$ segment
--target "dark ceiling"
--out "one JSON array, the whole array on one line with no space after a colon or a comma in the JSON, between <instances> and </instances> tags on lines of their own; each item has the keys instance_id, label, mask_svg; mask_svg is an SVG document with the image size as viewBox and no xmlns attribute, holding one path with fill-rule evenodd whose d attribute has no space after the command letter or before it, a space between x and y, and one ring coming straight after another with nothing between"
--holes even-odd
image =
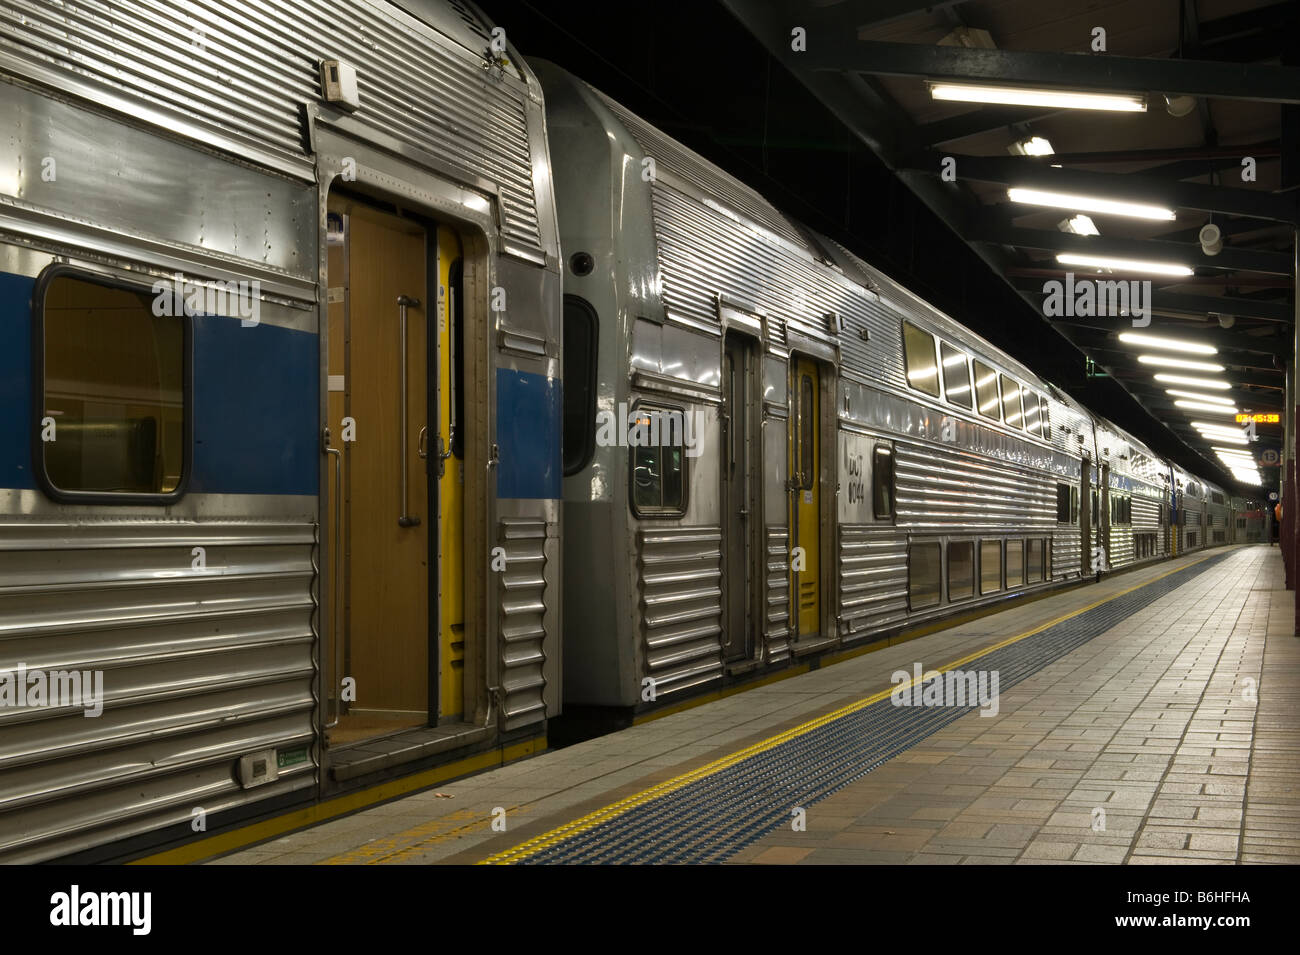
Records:
<instances>
[{"instance_id":1,"label":"dark ceiling","mask_svg":"<svg viewBox=\"0 0 1300 955\"><path fill-rule=\"evenodd\" d=\"M1041 308L1044 282L1063 275L1054 255L1100 239L1099 254L1184 261L1196 267L1194 278L1157 279L1150 332L1173 331L1216 345L1238 408L1254 411L1282 410L1285 361L1291 357L1296 190L1300 177L1297 107L1269 100L1300 98L1293 71L1276 68L1300 52L1300 4L1231 0L1092 0L1046 4L1038 0L974 0L925 4L909 0L733 0L621 6L481 0L521 53L559 63L758 190L787 214L825 232L1178 464L1230 487L1237 486L1173 401L1114 336L1126 327L1113 318L1048 321ZM924 77L974 76L1070 83L1070 69L1089 77L1098 60L1059 55L1087 52L1094 25L1107 29L1106 73L1145 92L1160 88L1200 92L1188 114L1174 117L1159 100L1144 114L1114 114L931 102ZM1097 216L1101 237L1069 236L1055 226L1070 214L1012 205L1005 198L1009 184L1148 199L1176 207L1177 220L1161 223ZM1007 144L1029 134L1050 139L1056 154L1043 160L1008 155ZM1211 217L1224 233L1225 251L1213 257L1202 254L1196 233ZM803 55L789 52L790 29L805 24L811 45ZM958 183L939 181L939 160L950 155L958 160ZM1281 444L1280 426L1262 425L1256 450ZM1257 159L1258 181L1238 183L1242 155ZM1184 69L1176 80L1146 70ZM1276 470L1264 468L1265 487L1276 483ZM1226 330L1211 312L1234 316Z\"/></svg>"}]
</instances>

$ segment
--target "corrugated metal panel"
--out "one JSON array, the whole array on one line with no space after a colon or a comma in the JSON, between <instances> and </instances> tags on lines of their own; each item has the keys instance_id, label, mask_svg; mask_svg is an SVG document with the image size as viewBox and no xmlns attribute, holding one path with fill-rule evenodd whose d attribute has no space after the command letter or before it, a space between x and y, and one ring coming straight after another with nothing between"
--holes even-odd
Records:
<instances>
[{"instance_id":1,"label":"corrugated metal panel","mask_svg":"<svg viewBox=\"0 0 1300 955\"><path fill-rule=\"evenodd\" d=\"M807 246L808 240L792 223L757 192L672 139L600 92L595 90L598 96L619 119L648 156L654 159L657 168L669 169L705 193L714 197L735 213L798 246Z\"/></svg>"},{"instance_id":2,"label":"corrugated metal panel","mask_svg":"<svg viewBox=\"0 0 1300 955\"><path fill-rule=\"evenodd\" d=\"M764 602L764 636L765 658L769 663L784 659L790 655L790 578L789 533L785 525L773 525L766 528L766 586Z\"/></svg>"},{"instance_id":3,"label":"corrugated metal panel","mask_svg":"<svg viewBox=\"0 0 1300 955\"><path fill-rule=\"evenodd\" d=\"M0 707L0 859L32 861L188 819L195 808L213 810L315 784L314 760L284 771L278 783L242 791L232 772L239 757L265 748L310 745L313 739L313 529L312 525L119 521L69 524L8 524L0 531L0 669L101 671L104 697L102 716L87 719L81 707ZM206 569L193 570L194 547L205 548Z\"/></svg>"},{"instance_id":4,"label":"corrugated metal panel","mask_svg":"<svg viewBox=\"0 0 1300 955\"><path fill-rule=\"evenodd\" d=\"M907 562L907 536L891 526L863 525L841 525L839 529L839 610L840 632L845 640L852 640L856 632L879 629L906 618L908 595Z\"/></svg>"},{"instance_id":5,"label":"corrugated metal panel","mask_svg":"<svg viewBox=\"0 0 1300 955\"><path fill-rule=\"evenodd\" d=\"M361 104L356 121L432 155L453 168L497 182L502 190L503 233L536 250L540 245L526 117L527 89L517 78L490 76L476 53L400 16L385 4L356 0L250 0L235 6L156 0L91 0L57 5L25 0L0 0L0 50L17 70L46 71L183 119L185 123L242 139L289 160L304 160L303 103L319 101L318 59L342 57L357 68ZM468 43L475 33L449 12L441 26Z\"/></svg>"},{"instance_id":6,"label":"corrugated metal panel","mask_svg":"<svg viewBox=\"0 0 1300 955\"><path fill-rule=\"evenodd\" d=\"M721 528L716 526L696 527L664 527L642 527L637 533L641 625L644 638L645 674L653 679L657 698L694 687L722 675L722 651Z\"/></svg>"},{"instance_id":7,"label":"corrugated metal panel","mask_svg":"<svg viewBox=\"0 0 1300 955\"><path fill-rule=\"evenodd\" d=\"M1058 525L1053 533L1052 542L1051 573L1053 579L1078 575L1081 569L1080 559L1081 545L1081 532L1078 525Z\"/></svg>"},{"instance_id":8,"label":"corrugated metal panel","mask_svg":"<svg viewBox=\"0 0 1300 955\"><path fill-rule=\"evenodd\" d=\"M506 518L501 521L499 542L506 554L505 570L499 574L500 654L503 728L508 730L544 720L546 716L544 693L546 686L545 674L546 552L546 522L540 519Z\"/></svg>"},{"instance_id":9,"label":"corrugated metal panel","mask_svg":"<svg viewBox=\"0 0 1300 955\"><path fill-rule=\"evenodd\" d=\"M1053 475L951 449L923 446L900 441L896 443L897 524L913 529L947 529L1041 531L1045 534L1055 532L1055 480Z\"/></svg>"}]
</instances>

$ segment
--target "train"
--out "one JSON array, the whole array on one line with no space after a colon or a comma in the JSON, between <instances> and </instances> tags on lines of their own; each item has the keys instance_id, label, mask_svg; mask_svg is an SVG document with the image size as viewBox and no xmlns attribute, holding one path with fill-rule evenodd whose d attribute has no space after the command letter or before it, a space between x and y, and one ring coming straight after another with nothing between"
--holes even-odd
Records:
<instances>
[{"instance_id":1,"label":"train","mask_svg":"<svg viewBox=\"0 0 1300 955\"><path fill-rule=\"evenodd\" d=\"M314 807L385 798L437 766L461 775L540 751L557 725L620 725L684 700L1028 594L1217 545L1260 539L1262 507L1181 470L832 240L785 216L760 195L554 64L524 61L501 28L467 0L287 0L202 8L170 0L122 0L108 8L33 6L0 21L0 119L11 140L0 154L0 751L0 862L129 859Z\"/></svg>"}]
</instances>

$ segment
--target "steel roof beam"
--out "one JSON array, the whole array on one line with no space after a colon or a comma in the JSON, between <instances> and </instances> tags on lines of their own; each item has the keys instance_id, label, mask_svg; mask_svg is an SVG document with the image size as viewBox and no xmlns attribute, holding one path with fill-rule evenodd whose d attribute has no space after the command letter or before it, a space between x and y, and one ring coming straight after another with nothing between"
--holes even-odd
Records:
<instances>
[{"instance_id":1,"label":"steel roof beam","mask_svg":"<svg viewBox=\"0 0 1300 955\"><path fill-rule=\"evenodd\" d=\"M844 30L809 35L803 68L810 70L924 77L933 80L1124 93L1158 92L1300 105L1300 70L1291 67L1185 59L1171 59L974 48L859 40Z\"/></svg>"}]
</instances>

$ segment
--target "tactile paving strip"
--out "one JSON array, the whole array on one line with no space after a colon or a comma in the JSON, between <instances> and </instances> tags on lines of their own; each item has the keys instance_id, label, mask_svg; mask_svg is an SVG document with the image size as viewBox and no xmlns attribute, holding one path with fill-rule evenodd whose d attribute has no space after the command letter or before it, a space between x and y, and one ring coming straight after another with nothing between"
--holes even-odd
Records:
<instances>
[{"instance_id":1,"label":"tactile paving strip","mask_svg":"<svg viewBox=\"0 0 1300 955\"><path fill-rule=\"evenodd\" d=\"M719 863L772 830L789 825L793 807L807 807L861 777L948 724L980 706L895 706L887 697L653 799L517 859L522 864L585 863ZM978 657L967 667L999 672L999 690L1003 692L1227 558L1224 553L1179 570L1021 640Z\"/></svg>"}]
</instances>

